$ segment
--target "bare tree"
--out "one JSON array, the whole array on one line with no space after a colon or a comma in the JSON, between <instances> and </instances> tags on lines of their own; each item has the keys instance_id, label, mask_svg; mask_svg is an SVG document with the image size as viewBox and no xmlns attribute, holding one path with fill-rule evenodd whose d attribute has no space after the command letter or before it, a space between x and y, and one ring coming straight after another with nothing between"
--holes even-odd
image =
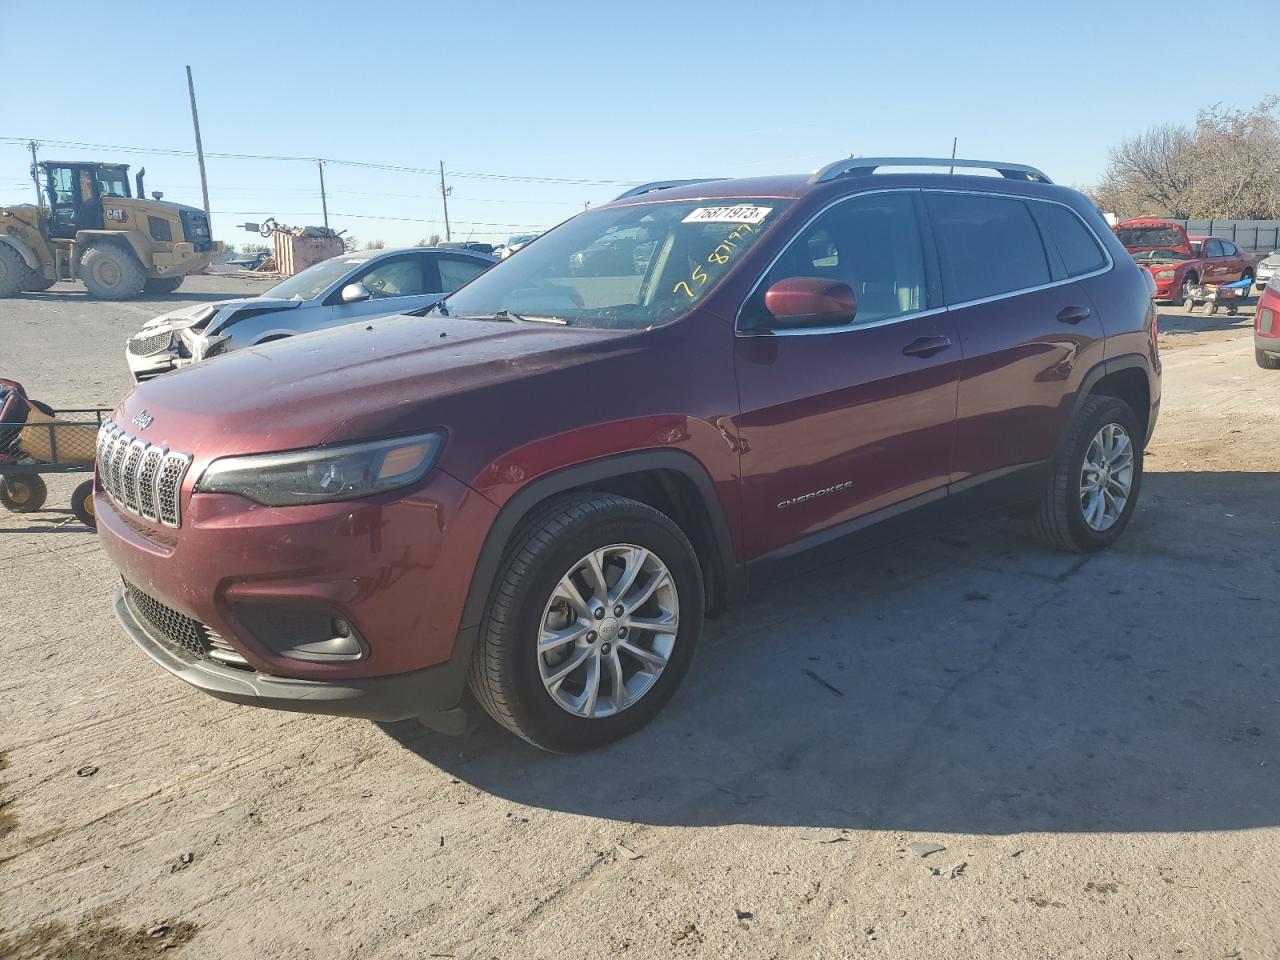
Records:
<instances>
[{"instance_id":1,"label":"bare tree","mask_svg":"<svg viewBox=\"0 0 1280 960\"><path fill-rule=\"evenodd\" d=\"M432 233L429 237L423 238L416 242L415 246L420 247L437 247L441 241L441 236L437 233Z\"/></svg>"},{"instance_id":2,"label":"bare tree","mask_svg":"<svg viewBox=\"0 0 1280 960\"><path fill-rule=\"evenodd\" d=\"M1200 111L1197 118L1195 143L1191 153L1194 176L1189 195L1193 215L1202 219L1268 219L1280 216L1280 97L1269 97L1248 111L1228 111L1216 105Z\"/></svg>"},{"instance_id":3,"label":"bare tree","mask_svg":"<svg viewBox=\"0 0 1280 960\"><path fill-rule=\"evenodd\" d=\"M1151 214L1183 219L1269 219L1280 215L1280 97L1269 97L1248 111L1226 110L1217 105L1199 111L1194 129L1168 125L1153 128L1114 147L1103 180L1089 194L1102 209L1124 216Z\"/></svg>"},{"instance_id":4,"label":"bare tree","mask_svg":"<svg viewBox=\"0 0 1280 960\"><path fill-rule=\"evenodd\" d=\"M383 249L385 246L384 241L378 239L372 240L366 243L364 249L369 250Z\"/></svg>"},{"instance_id":5,"label":"bare tree","mask_svg":"<svg viewBox=\"0 0 1280 960\"><path fill-rule=\"evenodd\" d=\"M1102 207L1123 216L1131 216L1147 213L1183 218L1188 216L1188 195L1193 179L1193 163L1190 153L1194 138L1191 131L1182 126L1162 125L1151 129L1122 143L1111 151L1110 160L1102 181L1096 189L1096 199Z\"/></svg>"}]
</instances>

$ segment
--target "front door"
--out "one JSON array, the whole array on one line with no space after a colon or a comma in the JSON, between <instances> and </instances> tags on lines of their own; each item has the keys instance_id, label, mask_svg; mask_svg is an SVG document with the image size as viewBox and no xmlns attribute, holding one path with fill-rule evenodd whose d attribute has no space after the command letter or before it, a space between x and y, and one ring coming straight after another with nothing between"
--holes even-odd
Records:
<instances>
[{"instance_id":1,"label":"front door","mask_svg":"<svg viewBox=\"0 0 1280 960\"><path fill-rule=\"evenodd\" d=\"M734 357L742 409L738 421L748 556L752 559L913 497L943 491L949 476L961 352L953 318L938 308L936 276L926 248L918 190L903 190L859 195L833 205L801 229L744 305ZM769 328L763 293L778 280L793 277L816 277L848 283L858 300L854 321L836 328L802 329Z\"/></svg>"}]
</instances>

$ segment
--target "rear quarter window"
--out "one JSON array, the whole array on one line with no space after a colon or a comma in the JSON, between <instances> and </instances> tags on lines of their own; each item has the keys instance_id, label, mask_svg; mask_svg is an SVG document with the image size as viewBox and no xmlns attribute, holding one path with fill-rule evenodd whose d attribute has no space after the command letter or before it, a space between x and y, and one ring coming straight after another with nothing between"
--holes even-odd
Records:
<instances>
[{"instance_id":1,"label":"rear quarter window","mask_svg":"<svg viewBox=\"0 0 1280 960\"><path fill-rule=\"evenodd\" d=\"M1040 233L1025 202L1017 198L976 194L928 192L926 198L941 259L947 302L954 304L996 296L1049 283L1051 276Z\"/></svg>"},{"instance_id":2,"label":"rear quarter window","mask_svg":"<svg viewBox=\"0 0 1280 960\"><path fill-rule=\"evenodd\" d=\"M1034 209L1049 242L1053 244L1062 260L1068 276L1077 277L1099 270L1106 266L1106 255L1091 232L1076 214L1067 208L1056 204L1039 202L1034 204Z\"/></svg>"}]
</instances>

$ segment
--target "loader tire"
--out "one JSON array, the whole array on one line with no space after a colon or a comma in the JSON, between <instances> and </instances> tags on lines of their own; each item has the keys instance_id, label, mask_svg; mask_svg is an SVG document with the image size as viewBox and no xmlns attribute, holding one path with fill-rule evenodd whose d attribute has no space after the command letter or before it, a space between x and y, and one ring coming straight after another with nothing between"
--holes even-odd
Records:
<instances>
[{"instance_id":1,"label":"loader tire","mask_svg":"<svg viewBox=\"0 0 1280 960\"><path fill-rule=\"evenodd\" d=\"M92 246L84 253L80 265L80 275L89 293L95 298L107 300L122 300L136 297L142 293L146 279L144 270L132 252L115 243L105 243Z\"/></svg>"},{"instance_id":2,"label":"loader tire","mask_svg":"<svg viewBox=\"0 0 1280 960\"><path fill-rule=\"evenodd\" d=\"M25 280L29 271L27 264L17 250L5 243L0 243L0 299L14 296L21 292Z\"/></svg>"},{"instance_id":3,"label":"loader tire","mask_svg":"<svg viewBox=\"0 0 1280 960\"><path fill-rule=\"evenodd\" d=\"M144 283L143 291L148 294L167 294L175 292L180 286L186 277L180 274L180 276L159 278L147 278Z\"/></svg>"},{"instance_id":4,"label":"loader tire","mask_svg":"<svg viewBox=\"0 0 1280 960\"><path fill-rule=\"evenodd\" d=\"M29 270L27 276L23 282L22 289L27 292L42 292L47 290L53 286L56 281L54 278L47 278L37 271Z\"/></svg>"}]
</instances>

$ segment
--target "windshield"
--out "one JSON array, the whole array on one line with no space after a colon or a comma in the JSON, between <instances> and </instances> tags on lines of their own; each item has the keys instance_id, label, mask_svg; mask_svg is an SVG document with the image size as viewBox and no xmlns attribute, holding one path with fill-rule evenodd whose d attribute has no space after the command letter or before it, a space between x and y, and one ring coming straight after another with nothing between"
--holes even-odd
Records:
<instances>
[{"instance_id":1,"label":"windshield","mask_svg":"<svg viewBox=\"0 0 1280 960\"><path fill-rule=\"evenodd\" d=\"M686 313L722 278L777 220L790 201L770 199L719 199L646 203L584 212L547 234L516 257L506 259L448 298L444 307L451 316L553 319L570 325L599 328L636 329L667 323Z\"/></svg>"},{"instance_id":2,"label":"windshield","mask_svg":"<svg viewBox=\"0 0 1280 960\"><path fill-rule=\"evenodd\" d=\"M1126 248L1149 247L1164 247L1185 246L1187 242L1183 232L1175 225L1152 225L1137 227L1121 228L1116 231L1120 241Z\"/></svg>"},{"instance_id":3,"label":"windshield","mask_svg":"<svg viewBox=\"0 0 1280 960\"><path fill-rule=\"evenodd\" d=\"M360 264L366 262L367 258L341 256L317 263L292 277L285 279L268 290L262 295L285 299L304 300L313 299L344 275Z\"/></svg>"}]
</instances>

